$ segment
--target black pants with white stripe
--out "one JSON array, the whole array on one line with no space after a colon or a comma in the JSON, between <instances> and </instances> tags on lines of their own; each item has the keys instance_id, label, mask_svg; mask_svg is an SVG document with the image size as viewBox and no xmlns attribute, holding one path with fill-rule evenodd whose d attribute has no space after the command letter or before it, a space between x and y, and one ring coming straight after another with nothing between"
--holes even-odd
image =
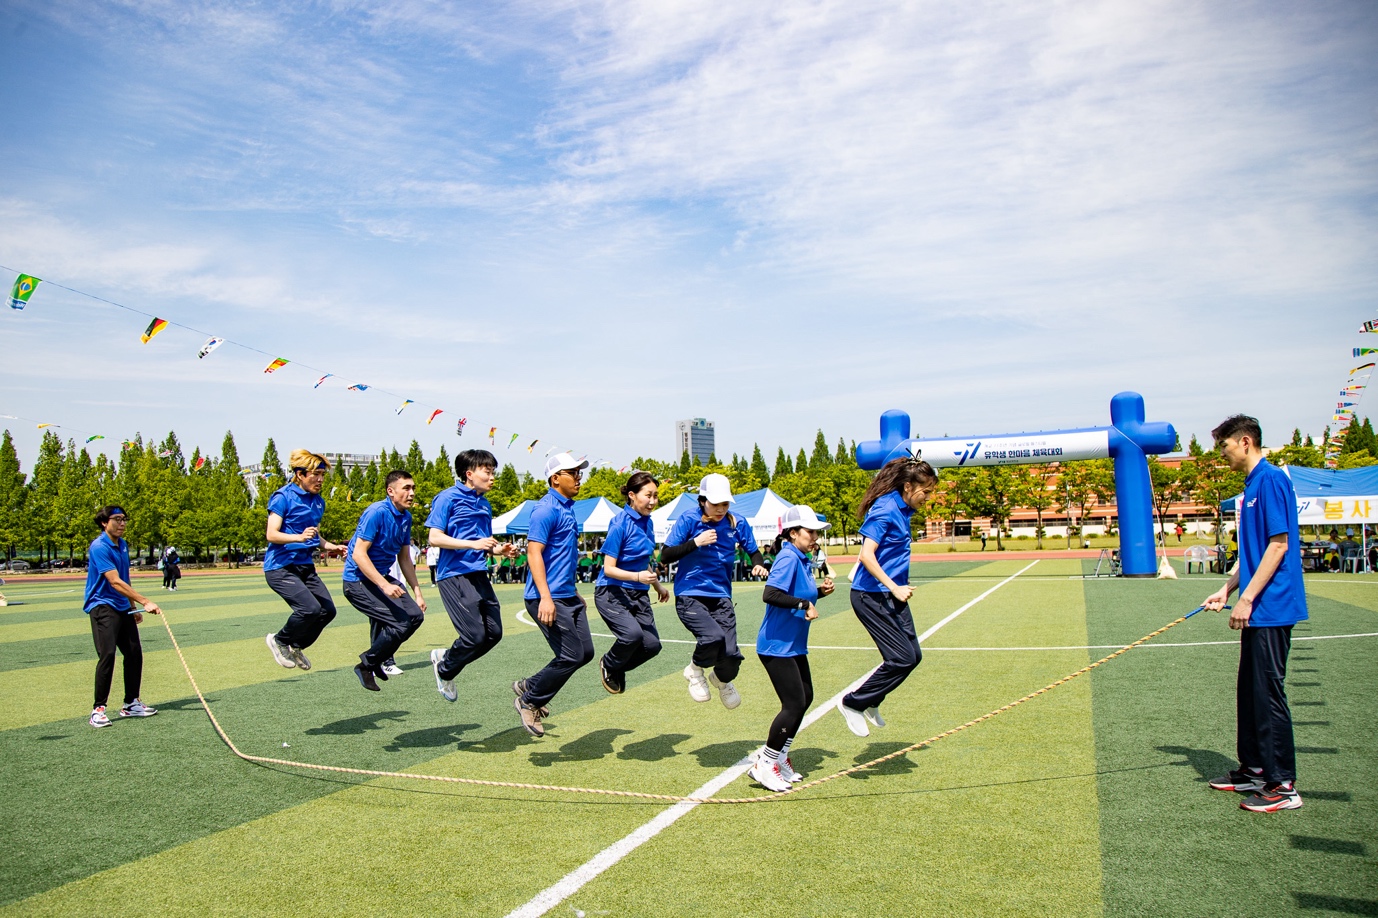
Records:
<instances>
[{"instance_id":1,"label":"black pants with white stripe","mask_svg":"<svg viewBox=\"0 0 1378 918\"><path fill-rule=\"evenodd\" d=\"M1292 723L1284 686L1292 627L1246 627L1241 634L1241 651L1237 682L1237 753L1242 766L1261 769L1266 782L1293 782L1296 777L1295 750Z\"/></svg>"},{"instance_id":2,"label":"black pants with white stripe","mask_svg":"<svg viewBox=\"0 0 1378 918\"><path fill-rule=\"evenodd\" d=\"M917 638L911 612L907 603L899 603L889 592L878 593L851 590L850 598L853 611L875 642L883 658L881 666L854 692L844 697L843 704L854 710L864 710L870 707L879 707L889 693L898 688L921 661L922 654Z\"/></svg>"}]
</instances>

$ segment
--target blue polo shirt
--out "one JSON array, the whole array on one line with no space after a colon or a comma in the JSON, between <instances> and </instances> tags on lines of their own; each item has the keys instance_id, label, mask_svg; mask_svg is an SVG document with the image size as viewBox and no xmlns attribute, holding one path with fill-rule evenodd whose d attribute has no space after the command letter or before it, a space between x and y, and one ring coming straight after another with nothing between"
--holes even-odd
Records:
<instances>
[{"instance_id":1,"label":"blue polo shirt","mask_svg":"<svg viewBox=\"0 0 1378 918\"><path fill-rule=\"evenodd\" d=\"M398 509L389 498L385 498L369 506L362 514L355 532L348 545L343 576L344 582L358 582L364 580L352 556L357 540L363 539L370 542L367 554L377 570L385 576L402 550L410 544L412 517L410 511Z\"/></svg>"},{"instance_id":2,"label":"blue polo shirt","mask_svg":"<svg viewBox=\"0 0 1378 918\"><path fill-rule=\"evenodd\" d=\"M707 524L698 509L694 508L682 514L676 521L664 543L668 547L684 544L691 541L704 531L711 529L717 533L717 540L714 544L696 548L677 563L674 582L676 595L719 597L731 597L732 572L739 544L748 554L755 553L758 549L748 521L738 515L735 526L729 521L732 514L726 515L716 524Z\"/></svg>"},{"instance_id":3,"label":"blue polo shirt","mask_svg":"<svg viewBox=\"0 0 1378 918\"><path fill-rule=\"evenodd\" d=\"M268 512L282 517L281 533L293 535L299 534L311 527L319 527L323 515L325 503L320 495L308 492L295 483L289 483L273 493L268 504ZM320 540L318 536L305 542L282 544L269 544L264 557L263 568L265 572L282 568L290 565L311 564L313 551L319 546Z\"/></svg>"},{"instance_id":4,"label":"blue polo shirt","mask_svg":"<svg viewBox=\"0 0 1378 918\"><path fill-rule=\"evenodd\" d=\"M95 607L104 605L123 612L131 611L132 605L128 598L116 592L104 576L107 571L116 571L119 578L126 583L130 582L130 563L126 540L120 539L117 546L103 533L89 545L86 586L83 609L88 615Z\"/></svg>"},{"instance_id":5,"label":"blue polo shirt","mask_svg":"<svg viewBox=\"0 0 1378 918\"><path fill-rule=\"evenodd\" d=\"M545 564L547 582L552 598L577 595L576 578L578 555L577 541L578 525L572 501L551 489L536 504L529 521L528 543L535 542L545 545L542 557ZM540 599L528 563L528 570L524 595L526 600Z\"/></svg>"},{"instance_id":6,"label":"blue polo shirt","mask_svg":"<svg viewBox=\"0 0 1378 918\"><path fill-rule=\"evenodd\" d=\"M653 523L651 517L642 515L628 505L612 520L601 550L603 555L615 559L619 570L636 573L646 570L655 547ZM596 586L613 586L644 591L649 591L649 584L622 581L609 578L600 565Z\"/></svg>"},{"instance_id":7,"label":"blue polo shirt","mask_svg":"<svg viewBox=\"0 0 1378 918\"><path fill-rule=\"evenodd\" d=\"M488 500L466 485L457 484L440 492L433 502L425 526L440 530L452 538L473 541L492 537L492 507ZM488 566L488 553L477 549L456 549L440 548L435 575L437 581L464 574L486 571Z\"/></svg>"},{"instance_id":8,"label":"blue polo shirt","mask_svg":"<svg viewBox=\"0 0 1378 918\"><path fill-rule=\"evenodd\" d=\"M781 608L767 603L763 621L757 637L757 654L784 657L806 655L810 622L806 619L804 610ZM785 541L765 584L776 587L797 598L815 602L819 595L810 560L791 543Z\"/></svg>"},{"instance_id":9,"label":"blue polo shirt","mask_svg":"<svg viewBox=\"0 0 1378 918\"><path fill-rule=\"evenodd\" d=\"M898 491L891 491L880 497L871 505L859 530L859 534L876 542L875 556L880 568L898 585L908 585L911 559L911 537L910 523L914 510L905 503ZM851 589L858 591L887 593L888 589L859 564Z\"/></svg>"},{"instance_id":10,"label":"blue polo shirt","mask_svg":"<svg viewBox=\"0 0 1378 918\"><path fill-rule=\"evenodd\" d=\"M1261 460L1246 479L1239 525L1239 583L1241 591L1247 587L1261 561L1270 537L1282 534L1288 535L1287 552L1276 571L1255 599L1249 623L1251 627L1289 626L1308 618L1300 555L1300 540L1295 492L1289 475L1265 460Z\"/></svg>"}]
</instances>

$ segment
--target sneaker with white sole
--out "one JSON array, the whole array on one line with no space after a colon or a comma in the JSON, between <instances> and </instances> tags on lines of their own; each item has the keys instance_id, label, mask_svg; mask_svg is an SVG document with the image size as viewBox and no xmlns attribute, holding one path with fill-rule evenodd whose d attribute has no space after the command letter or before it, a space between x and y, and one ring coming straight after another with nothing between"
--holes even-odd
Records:
<instances>
[{"instance_id":1,"label":"sneaker with white sole","mask_svg":"<svg viewBox=\"0 0 1378 918\"><path fill-rule=\"evenodd\" d=\"M285 668L295 668L296 664L291 655L291 649L287 646L277 641L274 633L269 633L266 637L266 642L276 662L281 666Z\"/></svg>"},{"instance_id":2,"label":"sneaker with white sole","mask_svg":"<svg viewBox=\"0 0 1378 918\"><path fill-rule=\"evenodd\" d=\"M158 713L157 709L146 705L140 699L136 699L126 704L120 709L120 717L148 717L156 715Z\"/></svg>"},{"instance_id":3,"label":"sneaker with white sole","mask_svg":"<svg viewBox=\"0 0 1378 918\"><path fill-rule=\"evenodd\" d=\"M441 649L437 648L431 651L430 657L438 691L446 701L453 702L457 701L457 691L453 679L446 679L441 676L439 668L446 652Z\"/></svg>"},{"instance_id":4,"label":"sneaker with white sole","mask_svg":"<svg viewBox=\"0 0 1378 918\"><path fill-rule=\"evenodd\" d=\"M1303 804L1302 799L1295 789L1293 782L1266 783L1263 788L1241 801L1240 808L1255 812L1273 812L1301 808Z\"/></svg>"},{"instance_id":5,"label":"sneaker with white sole","mask_svg":"<svg viewBox=\"0 0 1378 918\"><path fill-rule=\"evenodd\" d=\"M741 698L733 683L729 682L721 682L716 675L710 673L708 679L712 686L718 689L720 700L725 708L731 710L737 708L741 702Z\"/></svg>"},{"instance_id":6,"label":"sneaker with white sole","mask_svg":"<svg viewBox=\"0 0 1378 918\"><path fill-rule=\"evenodd\" d=\"M788 782L792 784L803 781L803 776L793 769L792 763L787 756L777 760L777 768L781 776Z\"/></svg>"},{"instance_id":7,"label":"sneaker with white sole","mask_svg":"<svg viewBox=\"0 0 1378 918\"><path fill-rule=\"evenodd\" d=\"M868 737L870 731L863 711L853 709L847 706L844 701L839 700L837 707L849 729L856 735L860 737Z\"/></svg>"},{"instance_id":8,"label":"sneaker with white sole","mask_svg":"<svg viewBox=\"0 0 1378 918\"><path fill-rule=\"evenodd\" d=\"M514 682L512 687L515 695L520 699L525 695L527 688L527 680L523 679ZM552 712L548 705L543 705L537 710L542 718L548 718Z\"/></svg>"},{"instance_id":9,"label":"sneaker with white sole","mask_svg":"<svg viewBox=\"0 0 1378 918\"><path fill-rule=\"evenodd\" d=\"M382 663L380 668L385 677L399 676L403 674L403 670L397 666L394 659L390 659Z\"/></svg>"},{"instance_id":10,"label":"sneaker with white sole","mask_svg":"<svg viewBox=\"0 0 1378 918\"><path fill-rule=\"evenodd\" d=\"M877 707L872 707L865 709L863 713L866 719L870 724L879 728L884 728L886 724Z\"/></svg>"},{"instance_id":11,"label":"sneaker with white sole","mask_svg":"<svg viewBox=\"0 0 1378 918\"><path fill-rule=\"evenodd\" d=\"M749 776L766 789L773 792L783 792L791 789L791 784L781 773L776 762L761 754L749 770Z\"/></svg>"},{"instance_id":12,"label":"sneaker with white sole","mask_svg":"<svg viewBox=\"0 0 1378 918\"><path fill-rule=\"evenodd\" d=\"M304 653L302 649L294 646L290 647L290 654L298 669L308 672L311 668L311 663Z\"/></svg>"},{"instance_id":13,"label":"sneaker with white sole","mask_svg":"<svg viewBox=\"0 0 1378 918\"><path fill-rule=\"evenodd\" d=\"M525 703L519 697L514 699L514 706L519 714L522 726L534 737L544 737L544 731L540 710Z\"/></svg>"},{"instance_id":14,"label":"sneaker with white sole","mask_svg":"<svg viewBox=\"0 0 1378 918\"><path fill-rule=\"evenodd\" d=\"M111 722L107 716L105 706L96 706L92 711L88 721L91 726L96 728L107 727L111 725Z\"/></svg>"},{"instance_id":15,"label":"sneaker with white sole","mask_svg":"<svg viewBox=\"0 0 1378 918\"><path fill-rule=\"evenodd\" d=\"M691 663L684 669L683 674L688 682L688 690L692 700L702 703L711 700L711 692L702 668Z\"/></svg>"}]
</instances>

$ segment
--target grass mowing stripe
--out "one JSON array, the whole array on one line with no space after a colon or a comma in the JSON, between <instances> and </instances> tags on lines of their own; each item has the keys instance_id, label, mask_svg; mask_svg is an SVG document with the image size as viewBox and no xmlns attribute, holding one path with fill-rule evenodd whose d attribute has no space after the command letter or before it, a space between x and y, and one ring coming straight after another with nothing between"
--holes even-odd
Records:
<instances>
[{"instance_id":1,"label":"grass mowing stripe","mask_svg":"<svg viewBox=\"0 0 1378 918\"><path fill-rule=\"evenodd\" d=\"M577 892L585 885L693 810L698 804L680 803L662 812L653 820L612 845L509 914L508 918L534 918L544 914ZM919 643L1035 565L1035 561L964 605L926 630L920 638ZM691 796L714 794L743 775L751 765L751 758L747 756L696 791ZM858 687L874 672L874 667L806 715L800 732L817 721L848 692Z\"/></svg>"}]
</instances>

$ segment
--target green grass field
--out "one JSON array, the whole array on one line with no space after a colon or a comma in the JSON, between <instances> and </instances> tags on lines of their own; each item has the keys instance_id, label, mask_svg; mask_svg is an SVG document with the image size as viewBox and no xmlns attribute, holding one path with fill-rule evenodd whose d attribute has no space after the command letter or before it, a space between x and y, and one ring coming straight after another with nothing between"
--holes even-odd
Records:
<instances>
[{"instance_id":1,"label":"green grass field","mask_svg":"<svg viewBox=\"0 0 1378 918\"><path fill-rule=\"evenodd\" d=\"M1223 617L1202 613L1166 634L1147 646L980 726L878 767L772 803L696 807L553 906L550 915L880 916L903 915L1378 915L1378 576L1308 579L1312 620L1296 629L1289 683L1296 729L1303 810L1252 815L1204 782L1233 763L1235 649ZM214 735L156 618L144 621L145 700L162 710L156 718L87 727L94 655L77 583L11 582L0 618L0 747L5 779L0 915L181 914L505 916L666 811L668 803L299 771L238 761ZM359 768L688 795L756 749L779 706L752 652L737 683L745 700L737 711L689 701L681 673L691 648L670 604L656 610L666 650L630 677L626 695L607 696L590 665L556 698L543 741L519 729L509 683L542 667L550 652L536 629L517 620L519 588L499 587L507 635L498 648L459 677L460 702L447 705L435 691L427 653L454 638L435 589L426 623L398 657L406 672L374 694L361 690L349 668L368 639L364 618L342 601L336 568L327 574L341 613L312 652L311 673L276 667L263 643L287 611L256 575L188 577L176 595L155 591L219 720L247 753ZM889 727L857 739L832 711L801 733L792 758L809 779L864 762L980 715L1107 654L1192 609L1219 579L1081 581L1087 562L1043 559L931 635L920 670L884 706ZM821 603L810 655L820 705L879 662L843 591ZM915 618L921 633L1031 563L1024 557L916 564ZM736 590L743 645L752 646L761 611L759 583ZM718 796L763 794L743 776Z\"/></svg>"}]
</instances>

